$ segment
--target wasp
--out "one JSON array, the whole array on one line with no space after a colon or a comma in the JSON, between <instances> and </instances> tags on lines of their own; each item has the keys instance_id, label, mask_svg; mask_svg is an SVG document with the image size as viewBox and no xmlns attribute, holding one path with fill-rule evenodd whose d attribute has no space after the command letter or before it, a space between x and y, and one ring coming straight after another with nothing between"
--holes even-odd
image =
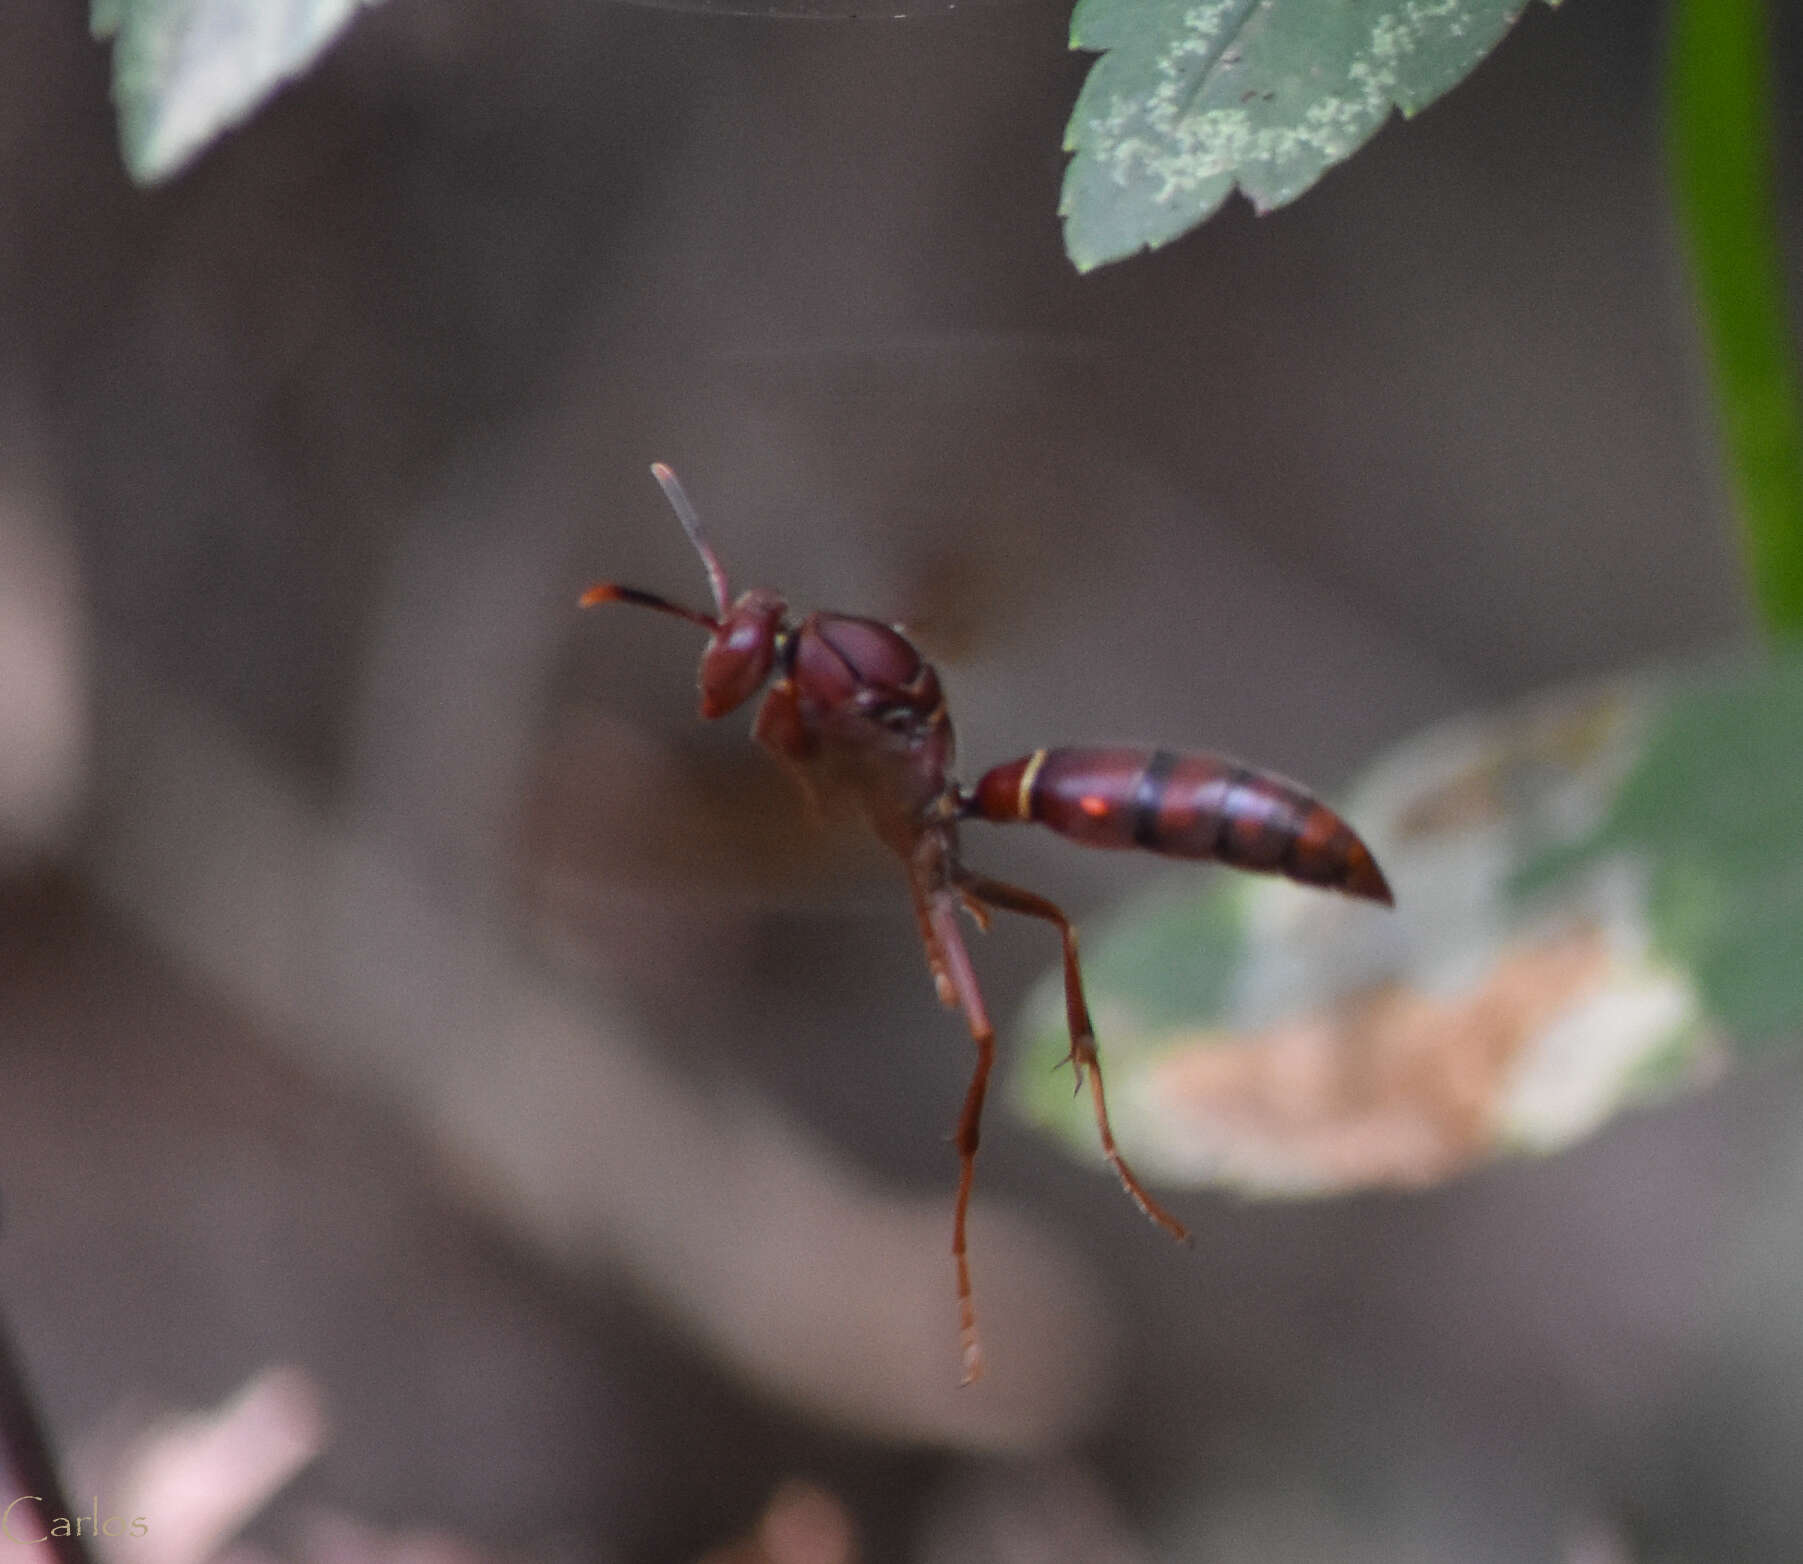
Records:
<instances>
[{"instance_id":1,"label":"wasp","mask_svg":"<svg viewBox=\"0 0 1803 1564\"><path fill-rule=\"evenodd\" d=\"M983 1109L994 1060L995 1035L957 917L960 907L984 930L993 911L1013 912L1051 924L1060 936L1071 1063L1079 1090L1088 1085L1103 1154L1131 1199L1151 1221L1181 1242L1187 1230L1149 1193L1118 1149L1111 1131L1094 1031L1084 993L1075 929L1051 900L969 869L960 856L959 826L966 820L1037 823L1079 844L1226 863L1391 906L1393 895L1370 850L1341 817L1292 781L1214 755L1155 748L1043 748L992 768L967 788L953 776L954 734L939 674L899 628L868 618L817 610L797 622L779 592L756 587L733 598L726 575L677 476L661 462L651 469L706 568L716 612L706 614L637 588L604 581L585 590L579 604L628 603L679 617L708 632L699 670L700 715L711 720L732 712L768 686L754 722L754 736L789 768L815 802L849 798L903 865L929 970L942 1004L962 1011L978 1054L953 1137L960 1161L952 1235L964 1383L981 1377L982 1359L965 1232Z\"/></svg>"}]
</instances>

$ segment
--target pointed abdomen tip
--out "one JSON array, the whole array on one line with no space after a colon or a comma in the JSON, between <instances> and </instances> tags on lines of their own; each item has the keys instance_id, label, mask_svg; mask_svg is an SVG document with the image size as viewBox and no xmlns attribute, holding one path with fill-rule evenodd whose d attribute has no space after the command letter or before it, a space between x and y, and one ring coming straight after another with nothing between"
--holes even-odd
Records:
<instances>
[{"instance_id":1,"label":"pointed abdomen tip","mask_svg":"<svg viewBox=\"0 0 1803 1564\"><path fill-rule=\"evenodd\" d=\"M1343 888L1346 893L1390 907L1394 907L1394 896L1386 877L1373 856L1361 843L1352 858Z\"/></svg>"}]
</instances>

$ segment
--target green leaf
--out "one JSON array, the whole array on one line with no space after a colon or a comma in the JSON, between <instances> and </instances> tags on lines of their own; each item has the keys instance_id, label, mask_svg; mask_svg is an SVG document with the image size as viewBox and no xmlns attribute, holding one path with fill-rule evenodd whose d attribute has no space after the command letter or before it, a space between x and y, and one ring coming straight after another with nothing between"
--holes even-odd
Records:
<instances>
[{"instance_id":1,"label":"green leaf","mask_svg":"<svg viewBox=\"0 0 1803 1564\"><path fill-rule=\"evenodd\" d=\"M113 39L113 94L119 111L122 152L129 172L139 183L153 183L173 175L223 130L245 118L285 80L303 71L370 0L93 0L89 25L97 39Z\"/></svg>"},{"instance_id":2,"label":"green leaf","mask_svg":"<svg viewBox=\"0 0 1803 1564\"><path fill-rule=\"evenodd\" d=\"M1068 254L1080 271L1167 243L1210 216L1237 184L1260 211L1288 203L1373 135L1395 107L1412 116L1472 71L1517 19L1525 0L1079 0L1072 18L1071 47L1101 52L1079 95L1066 135L1065 150L1073 152L1061 200Z\"/></svg>"}]
</instances>

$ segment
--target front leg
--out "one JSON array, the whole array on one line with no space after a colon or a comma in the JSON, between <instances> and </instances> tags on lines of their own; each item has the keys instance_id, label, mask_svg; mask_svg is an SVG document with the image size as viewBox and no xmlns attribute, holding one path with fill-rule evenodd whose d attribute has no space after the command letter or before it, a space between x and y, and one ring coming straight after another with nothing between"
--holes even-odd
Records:
<instances>
[{"instance_id":1,"label":"front leg","mask_svg":"<svg viewBox=\"0 0 1803 1564\"><path fill-rule=\"evenodd\" d=\"M994 1058L995 1036L957 918L958 898L943 887L922 886L916 881L917 905L924 909L929 961L944 998L948 994L961 1006L978 1053L976 1064L957 1123L955 1141L961 1163L954 1213L953 1252L956 1269L964 1384L982 1377L983 1367L967 1253L966 1228L983 1107Z\"/></svg>"},{"instance_id":2,"label":"front leg","mask_svg":"<svg viewBox=\"0 0 1803 1564\"><path fill-rule=\"evenodd\" d=\"M791 679L782 679L772 685L760 705L752 736L774 754L799 785L816 820L825 818L823 802L810 768L819 748L818 738L803 715L795 685Z\"/></svg>"}]
</instances>

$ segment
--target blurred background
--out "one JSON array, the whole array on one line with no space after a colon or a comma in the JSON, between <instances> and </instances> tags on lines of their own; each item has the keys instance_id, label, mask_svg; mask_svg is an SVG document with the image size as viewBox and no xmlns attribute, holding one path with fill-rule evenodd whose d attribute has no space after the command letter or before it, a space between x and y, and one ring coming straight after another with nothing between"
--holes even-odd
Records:
<instances>
[{"instance_id":1,"label":"blurred background","mask_svg":"<svg viewBox=\"0 0 1803 1564\"><path fill-rule=\"evenodd\" d=\"M1082 74L1061 5L1025 0L907 21L773 21L571 0L387 0L306 76L164 189L134 190L119 165L104 54L70 4L9 0L0 23L0 1288L48 1414L98 1484L159 1409L217 1406L272 1364L299 1373L308 1464L254 1522L246 1558L661 1561L1119 1561L1795 1559L1802 1550L1803 1073L1789 1060L1612 1128L1565 1158L1474 1175L1432 1192L1281 1206L1178 1194L1195 1249L1164 1243L1103 1176L992 1108L972 1240L991 1378L959 1392L948 1237L968 1039L933 999L899 874L871 842L814 824L738 716L704 727L693 712L698 633L655 615L573 608L599 576L704 604L706 580L645 468L663 459L686 479L734 582L909 624L948 682L967 776L1042 743L1124 740L1227 750L1332 789L1375 751L1430 721L1569 679L1732 648L1751 636L1659 161L1659 8L1621 0L1531 8L1495 58L1413 125L1396 124L1294 206L1259 220L1240 203L1168 250L1078 278L1055 221L1063 124ZM1090 914L1164 869L973 827L969 858ZM998 1020L1055 955L1030 923L973 947ZM1800 127L1794 25L1783 54L1790 147Z\"/></svg>"}]
</instances>

